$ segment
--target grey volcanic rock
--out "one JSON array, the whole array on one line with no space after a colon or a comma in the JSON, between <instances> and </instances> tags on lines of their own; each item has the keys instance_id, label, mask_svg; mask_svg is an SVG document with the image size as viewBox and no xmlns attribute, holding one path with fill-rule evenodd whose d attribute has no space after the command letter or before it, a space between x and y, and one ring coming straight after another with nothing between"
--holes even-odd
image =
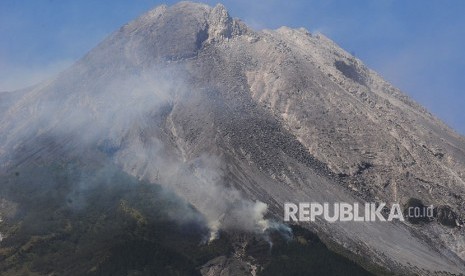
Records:
<instances>
[{"instance_id":1,"label":"grey volcanic rock","mask_svg":"<svg viewBox=\"0 0 465 276\"><path fill-rule=\"evenodd\" d=\"M248 264L233 258L227 258L224 256L220 256L210 261L203 266L200 270L203 276L214 276L218 275L222 276L235 275L248 275L244 273L250 271L250 272L254 271L252 267Z\"/></svg>"},{"instance_id":2,"label":"grey volcanic rock","mask_svg":"<svg viewBox=\"0 0 465 276\"><path fill-rule=\"evenodd\" d=\"M438 220L441 224L453 227L457 226L457 216L453 210L448 206L447 205L445 206L442 205L437 208L437 216Z\"/></svg>"},{"instance_id":3,"label":"grey volcanic rock","mask_svg":"<svg viewBox=\"0 0 465 276\"><path fill-rule=\"evenodd\" d=\"M171 164L182 164L192 169L196 179L216 182L239 193L248 200L266 202L273 217L281 220L283 203L304 201L331 202L406 202L411 198L420 198L425 205L451 206L439 219L449 222L453 211L459 226L464 219L465 173L465 139L324 36L311 34L303 29L281 28L277 30L254 31L237 19L232 19L222 4L212 8L205 5L182 2L171 7L160 6L121 28L56 79L32 88L15 101L0 106L0 158L4 171L28 163L60 158L60 151L79 153L95 144L109 154L117 164L127 172L140 178L170 186L208 216L209 212L209 190L197 195L195 190L204 186L174 185L172 179L179 176ZM329 244L352 256L368 267L375 265L390 273L430 275L444 273L464 274L465 269L465 228L444 226L436 221L427 224L413 225L407 222L333 223L319 222L303 226L315 231ZM217 259L213 269L224 269L227 259Z\"/></svg>"}]
</instances>

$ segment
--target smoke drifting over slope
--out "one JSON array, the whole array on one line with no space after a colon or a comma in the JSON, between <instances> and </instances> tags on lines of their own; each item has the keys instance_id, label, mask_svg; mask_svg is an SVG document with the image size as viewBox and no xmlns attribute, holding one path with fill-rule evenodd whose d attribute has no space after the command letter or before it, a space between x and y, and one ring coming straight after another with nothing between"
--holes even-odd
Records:
<instances>
[{"instance_id":1,"label":"smoke drifting over slope","mask_svg":"<svg viewBox=\"0 0 465 276\"><path fill-rule=\"evenodd\" d=\"M211 239L216 238L219 230L232 229L261 233L274 225L264 218L268 207L264 202L246 200L239 191L224 182L221 170L222 160L216 156L203 155L192 160L186 160L182 154L170 154L165 145L158 137L162 135L159 124L166 112L177 102L189 101L189 97L197 92L188 90L181 70L170 68L159 69L154 67L134 75L129 75L99 84L89 84L88 90L83 90L78 94L67 94L67 91L59 91L61 95L39 99L32 106L19 104L24 117L29 117L26 127L18 127L25 122L8 121L10 126L15 126L16 133L6 136L5 148L19 146L32 137L39 139L45 136L47 140L59 141L72 140L65 146L72 151L94 148L104 153L137 177L154 182L176 192L176 194L191 204L204 215L211 230ZM78 189L87 189L93 184L86 179ZM74 199L74 204L86 199ZM138 164L130 168L134 162ZM182 216L178 211L176 216ZM79 195L79 190L74 194Z\"/></svg>"}]
</instances>

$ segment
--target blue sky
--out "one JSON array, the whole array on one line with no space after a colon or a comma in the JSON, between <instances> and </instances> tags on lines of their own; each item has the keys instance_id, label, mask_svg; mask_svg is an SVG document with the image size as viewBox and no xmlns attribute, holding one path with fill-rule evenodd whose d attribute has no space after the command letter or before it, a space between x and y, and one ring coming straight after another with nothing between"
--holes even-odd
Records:
<instances>
[{"instance_id":1,"label":"blue sky","mask_svg":"<svg viewBox=\"0 0 465 276\"><path fill-rule=\"evenodd\" d=\"M303 27L312 32L321 32L331 38L348 51L353 53L365 63L461 133L465 135L465 112L462 112L465 101L465 1L457 0L440 1L426 0L377 0L337 1L333 0L259 1L236 0L223 2L232 16L241 18L255 29L276 28L280 26ZM147 10L162 3L171 4L177 1L130 0L0 0L0 91L17 89L48 78L67 67L82 56L110 33ZM213 5L218 1L201 1Z\"/></svg>"}]
</instances>

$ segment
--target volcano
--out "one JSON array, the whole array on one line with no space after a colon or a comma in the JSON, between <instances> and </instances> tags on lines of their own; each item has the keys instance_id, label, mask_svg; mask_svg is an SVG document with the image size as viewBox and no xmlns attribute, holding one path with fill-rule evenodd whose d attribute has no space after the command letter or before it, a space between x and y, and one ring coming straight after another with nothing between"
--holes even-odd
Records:
<instances>
[{"instance_id":1,"label":"volcano","mask_svg":"<svg viewBox=\"0 0 465 276\"><path fill-rule=\"evenodd\" d=\"M179 275L270 275L283 260L273 256L273 250L285 250L286 242L326 249L307 262L329 254L331 261L345 267L339 274L353 270L354 275L380 274L409 275L465 275L465 231L462 225L465 212L465 139L324 35L311 33L304 29L254 30L238 19L232 18L222 4L213 7L183 1L174 6L159 6L120 28L73 65L53 79L20 91L0 93L1 224L0 269L8 274L22 273L107 274L118 275ZM385 222L328 222L322 219L309 223L282 223L285 202L400 203L402 208L435 205L435 217L426 219ZM71 258L80 252L75 264L65 259L56 264L61 251ZM303 266L308 260L292 255L294 267ZM98 249L92 248L94 238L103 243ZM316 273L315 267L301 273ZM156 220L151 212L164 215ZM271 247L274 235L280 236ZM123 252L139 252L128 256Z\"/></svg>"}]
</instances>

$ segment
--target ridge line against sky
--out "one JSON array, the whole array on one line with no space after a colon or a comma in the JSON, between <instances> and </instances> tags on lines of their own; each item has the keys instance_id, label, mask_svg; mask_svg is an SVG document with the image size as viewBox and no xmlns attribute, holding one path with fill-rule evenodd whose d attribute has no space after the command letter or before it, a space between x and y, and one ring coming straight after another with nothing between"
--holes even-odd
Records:
<instances>
[{"instance_id":1,"label":"ridge line against sky","mask_svg":"<svg viewBox=\"0 0 465 276\"><path fill-rule=\"evenodd\" d=\"M346 1L325 0L263 1L221 1L233 17L238 17L255 29L269 28L274 29L282 26L303 27L312 32L321 32L336 42L347 51L354 54L370 67L459 132L465 135L465 116L463 110L465 103L465 50L465 1L456 0L444 1L425 1L421 0L401 1L388 0L372 1L368 0ZM69 66L98 44L101 40L124 24L150 9L161 4L173 5L176 1L134 0L82 0L78 1L68 0L1 0L0 6L0 91L19 89L50 78ZM218 1L200 1L214 6Z\"/></svg>"}]
</instances>

